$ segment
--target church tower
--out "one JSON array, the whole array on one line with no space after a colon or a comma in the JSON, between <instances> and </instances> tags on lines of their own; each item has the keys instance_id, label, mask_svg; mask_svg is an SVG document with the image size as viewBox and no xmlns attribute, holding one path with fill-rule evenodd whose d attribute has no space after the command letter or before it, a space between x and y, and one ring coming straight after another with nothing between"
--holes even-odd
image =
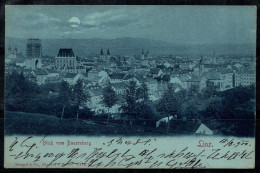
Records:
<instances>
[{"instance_id":1,"label":"church tower","mask_svg":"<svg viewBox=\"0 0 260 173\"><path fill-rule=\"evenodd\" d=\"M14 50L14 54L17 55L18 49L16 47Z\"/></svg>"},{"instance_id":2,"label":"church tower","mask_svg":"<svg viewBox=\"0 0 260 173\"><path fill-rule=\"evenodd\" d=\"M8 55L10 55L12 53L11 50L10 44L8 50Z\"/></svg>"},{"instance_id":3,"label":"church tower","mask_svg":"<svg viewBox=\"0 0 260 173\"><path fill-rule=\"evenodd\" d=\"M252 58L250 58L252 63L255 63L255 59L253 53L251 57Z\"/></svg>"},{"instance_id":4,"label":"church tower","mask_svg":"<svg viewBox=\"0 0 260 173\"><path fill-rule=\"evenodd\" d=\"M100 55L100 59L103 59L104 57L103 49L101 47Z\"/></svg>"},{"instance_id":5,"label":"church tower","mask_svg":"<svg viewBox=\"0 0 260 173\"><path fill-rule=\"evenodd\" d=\"M199 76L201 76L204 72L204 66L203 61L203 57L201 56L199 63Z\"/></svg>"},{"instance_id":6,"label":"church tower","mask_svg":"<svg viewBox=\"0 0 260 173\"><path fill-rule=\"evenodd\" d=\"M214 51L212 59L212 63L215 64L216 64L216 63L215 50Z\"/></svg>"},{"instance_id":7,"label":"church tower","mask_svg":"<svg viewBox=\"0 0 260 173\"><path fill-rule=\"evenodd\" d=\"M147 58L149 54L149 50L148 50L145 55L146 59Z\"/></svg>"},{"instance_id":8,"label":"church tower","mask_svg":"<svg viewBox=\"0 0 260 173\"><path fill-rule=\"evenodd\" d=\"M108 48L107 53L107 59L110 59L110 50Z\"/></svg>"},{"instance_id":9,"label":"church tower","mask_svg":"<svg viewBox=\"0 0 260 173\"><path fill-rule=\"evenodd\" d=\"M18 49L15 47L14 51L13 55L14 53L14 58L17 58Z\"/></svg>"},{"instance_id":10,"label":"church tower","mask_svg":"<svg viewBox=\"0 0 260 173\"><path fill-rule=\"evenodd\" d=\"M144 53L144 50L142 48L142 52L141 59L144 60L144 55L145 57Z\"/></svg>"}]
</instances>

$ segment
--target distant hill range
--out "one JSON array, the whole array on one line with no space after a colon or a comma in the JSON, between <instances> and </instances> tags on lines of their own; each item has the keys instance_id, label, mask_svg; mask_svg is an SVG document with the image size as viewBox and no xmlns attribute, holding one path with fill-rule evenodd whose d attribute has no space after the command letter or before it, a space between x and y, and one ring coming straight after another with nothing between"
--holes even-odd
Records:
<instances>
[{"instance_id":1,"label":"distant hill range","mask_svg":"<svg viewBox=\"0 0 260 173\"><path fill-rule=\"evenodd\" d=\"M56 56L60 48L72 48L77 56L84 57L90 55L98 55L100 51L102 47L105 54L108 48L109 48L112 55L136 55L141 54L143 48L145 53L148 49L151 55L171 55L198 56L202 55L205 56L212 56L215 49L215 56L222 55L255 55L255 45L251 44L199 44L173 44L162 41L145 39L124 37L125 38L109 39L42 39L42 51L43 55ZM9 45L10 45L13 50L16 46L18 48L18 52L22 52L25 56L27 39L6 38L6 53Z\"/></svg>"}]
</instances>

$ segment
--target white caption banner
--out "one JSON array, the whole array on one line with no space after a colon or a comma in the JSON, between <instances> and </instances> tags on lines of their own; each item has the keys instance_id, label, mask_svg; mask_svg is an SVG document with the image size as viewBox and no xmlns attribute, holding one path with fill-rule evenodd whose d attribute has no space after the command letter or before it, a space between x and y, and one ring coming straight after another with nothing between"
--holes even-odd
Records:
<instances>
[{"instance_id":1,"label":"white caption banner","mask_svg":"<svg viewBox=\"0 0 260 173\"><path fill-rule=\"evenodd\" d=\"M233 168L237 169L242 168L254 168L255 164L255 142L254 138L220 137L209 136L157 137L113 137L63 136L5 136L4 164L5 168L93 168L153 168L151 169L165 168L169 169L176 168Z\"/></svg>"}]
</instances>

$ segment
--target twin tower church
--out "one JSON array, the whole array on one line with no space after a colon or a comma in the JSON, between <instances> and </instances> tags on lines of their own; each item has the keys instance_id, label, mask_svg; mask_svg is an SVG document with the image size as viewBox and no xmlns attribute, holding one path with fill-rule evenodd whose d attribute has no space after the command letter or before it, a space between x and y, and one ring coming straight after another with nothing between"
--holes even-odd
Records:
<instances>
[{"instance_id":1,"label":"twin tower church","mask_svg":"<svg viewBox=\"0 0 260 173\"><path fill-rule=\"evenodd\" d=\"M111 50L107 49L106 56L104 53L102 48L101 47L100 54L100 59L106 60L110 60L111 56L110 51ZM145 53L143 49L142 50L141 59L143 59L143 60L148 57L149 53L149 50ZM119 59L114 57L115 60L117 60ZM120 62L120 59L119 60Z\"/></svg>"},{"instance_id":2,"label":"twin tower church","mask_svg":"<svg viewBox=\"0 0 260 173\"><path fill-rule=\"evenodd\" d=\"M109 60L110 58L110 51L108 48L107 51L106 55L104 55L103 49L101 49L100 54L100 59L104 59Z\"/></svg>"},{"instance_id":3,"label":"twin tower church","mask_svg":"<svg viewBox=\"0 0 260 173\"><path fill-rule=\"evenodd\" d=\"M85 67L84 66L85 62L81 62L76 56L71 48L67 49L60 49L56 57L55 58L55 66L56 70L61 71L59 72L76 73L80 71L84 71ZM124 62L126 61L126 57L124 56L111 56L110 50L108 48L105 54L102 48L101 48L100 52L99 59L104 61L119 62ZM149 50L145 53L144 54L144 50L142 50L141 59L145 59L147 56L148 58Z\"/></svg>"},{"instance_id":4,"label":"twin tower church","mask_svg":"<svg viewBox=\"0 0 260 173\"><path fill-rule=\"evenodd\" d=\"M42 58L42 44L40 39L29 39L27 40L26 49L26 56L23 58L17 58L18 52L17 48L16 47L13 51L9 45L8 51L7 60L13 61L17 61L23 59L23 62L16 62L20 65L33 70L39 68L43 67ZM85 62L82 62L79 57L76 56L73 51L72 48L61 48L56 56L55 55L54 62L54 69L55 69L61 72L72 73L76 73L79 71L84 71L85 68L84 65ZM111 56L111 53L108 47L105 53L101 47L100 54L98 59L105 61L118 62L124 62L128 59L127 58L126 56L122 56L116 55ZM145 59L147 56L148 58L149 50L145 53L144 50L142 50L142 54L137 56L141 59Z\"/></svg>"},{"instance_id":5,"label":"twin tower church","mask_svg":"<svg viewBox=\"0 0 260 173\"><path fill-rule=\"evenodd\" d=\"M67 48L65 49L60 49L56 57L55 58L55 66L56 70L60 71L61 72L72 73L76 73L80 71L85 71L84 62L81 62L79 58L76 56L71 48ZM108 48L106 55L104 55L102 48L100 54L100 59L105 60L110 60L110 52Z\"/></svg>"}]
</instances>

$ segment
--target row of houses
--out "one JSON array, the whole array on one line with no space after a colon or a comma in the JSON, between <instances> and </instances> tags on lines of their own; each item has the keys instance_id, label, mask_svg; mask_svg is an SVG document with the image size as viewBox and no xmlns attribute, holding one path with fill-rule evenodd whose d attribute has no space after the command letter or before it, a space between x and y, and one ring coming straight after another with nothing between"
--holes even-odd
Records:
<instances>
[{"instance_id":1,"label":"row of houses","mask_svg":"<svg viewBox=\"0 0 260 173\"><path fill-rule=\"evenodd\" d=\"M106 108L102 102L102 90L107 84L111 84L118 97L121 98L126 91L127 86L130 80L136 81L137 85L141 85L143 83L147 83L149 96L151 100L156 100L160 98L169 83L174 87L175 93L183 89L188 89L195 85L201 90L210 85L214 85L220 91L227 90L240 85L249 85L255 82L255 72L248 70L244 70L243 65L237 63L235 64L205 64L202 57L197 65L193 60L176 59L172 60L170 59L166 60L162 58L154 59L140 59L132 57L118 58L113 59L111 55L110 60L104 59L79 59L71 49L60 49L59 52L55 58L54 66L49 66L45 68L41 65L41 61L32 61L20 64L24 73L28 79L34 81L39 85L47 83L56 83L63 80L68 82L70 85L74 85L79 79L83 79L85 88L90 92L91 98L91 102L88 103L90 108L97 113L105 112L109 111L114 112L119 112L120 101L111 109ZM163 79L168 79L166 80L160 81Z\"/></svg>"},{"instance_id":2,"label":"row of houses","mask_svg":"<svg viewBox=\"0 0 260 173\"><path fill-rule=\"evenodd\" d=\"M199 76L195 75L192 73L186 73L182 74L178 73L168 73L158 68L151 68L147 70L141 69L133 73L131 72L127 73L117 72L113 72L111 73L107 70L103 70L99 71L95 69L90 70L88 73L73 73L61 74L57 71L53 69L41 68L36 68L35 70L25 69L20 69L29 79L36 82L40 85L48 82L51 83L56 83L62 80L66 81L73 86L79 78L83 79L87 83L103 86L109 83L113 84L125 82L130 80L134 80L139 83L144 82L148 84L150 93L154 92L158 82L154 79L165 75L169 75L169 83L175 83L180 85L182 89L189 89L193 85L198 85L200 90L206 87L209 83L217 87L218 90L221 91L227 90L240 85L245 86L255 83L255 72L252 70L247 70L243 69L238 71L231 70L229 64L226 68L212 69L206 72ZM118 90L119 93L124 91Z\"/></svg>"},{"instance_id":3,"label":"row of houses","mask_svg":"<svg viewBox=\"0 0 260 173\"><path fill-rule=\"evenodd\" d=\"M169 83L174 87L175 93L183 89L189 89L193 85L197 85L200 91L209 85L214 85L219 91L223 91L234 87L233 83L234 75L231 71L227 70L221 71L212 71L204 73L203 75L199 77L186 75L172 77ZM140 85L142 83L146 83L149 89L149 98L154 101L159 99L167 88L168 83L164 82L159 82L151 77L147 77L130 75L114 75L116 74L110 76L113 82L111 82L112 87L120 99L126 91L128 81L133 80L137 82L137 85ZM102 102L102 86L94 89L92 94L93 98L91 102L93 110L97 113L104 112L109 109L107 109ZM116 112L116 111L120 112L119 108L120 102L113 107L110 112ZM250 86L254 81L254 76L250 82L245 84Z\"/></svg>"},{"instance_id":4,"label":"row of houses","mask_svg":"<svg viewBox=\"0 0 260 173\"><path fill-rule=\"evenodd\" d=\"M222 70L214 70L203 73L201 76L184 75L172 77L171 76L170 83L176 83L180 84L182 88L187 89L191 88L192 86L193 85L198 86L199 90L203 89L207 86L211 85L215 86L218 91L224 91L241 85L242 86L247 86L255 83L255 81L256 75L254 71L247 70L239 71L235 73L230 70L224 69L220 69Z\"/></svg>"}]
</instances>

